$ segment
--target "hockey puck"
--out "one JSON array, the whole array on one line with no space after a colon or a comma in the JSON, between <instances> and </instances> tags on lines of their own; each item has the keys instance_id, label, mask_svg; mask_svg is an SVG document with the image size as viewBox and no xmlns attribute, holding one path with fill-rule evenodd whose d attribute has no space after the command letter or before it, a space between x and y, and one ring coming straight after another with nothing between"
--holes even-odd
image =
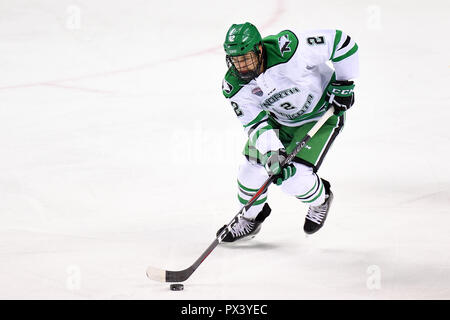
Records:
<instances>
[{"instance_id":1,"label":"hockey puck","mask_svg":"<svg viewBox=\"0 0 450 320\"><path fill-rule=\"evenodd\" d=\"M170 290L175 291L182 291L184 289L184 285L182 284L171 284L170 286Z\"/></svg>"}]
</instances>

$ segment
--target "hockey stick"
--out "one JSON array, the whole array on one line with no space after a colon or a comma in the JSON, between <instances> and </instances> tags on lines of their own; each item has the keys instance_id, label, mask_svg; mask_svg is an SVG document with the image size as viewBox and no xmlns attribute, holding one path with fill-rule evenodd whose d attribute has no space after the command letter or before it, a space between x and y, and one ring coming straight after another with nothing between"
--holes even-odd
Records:
<instances>
[{"instance_id":1,"label":"hockey stick","mask_svg":"<svg viewBox=\"0 0 450 320\"><path fill-rule=\"evenodd\" d=\"M146 273L149 279L163 282L182 282L188 279L192 274L226 236L230 232L232 228L259 197L262 194L267 190L269 186L274 180L274 176L270 176L249 201L228 224L224 229L194 263L189 267L183 270L177 271L170 271L152 267L148 267ZM295 149L290 153L282 164L282 167L291 162L296 155L308 142L334 113L334 108L332 105L322 116L301 141L297 145Z\"/></svg>"}]
</instances>

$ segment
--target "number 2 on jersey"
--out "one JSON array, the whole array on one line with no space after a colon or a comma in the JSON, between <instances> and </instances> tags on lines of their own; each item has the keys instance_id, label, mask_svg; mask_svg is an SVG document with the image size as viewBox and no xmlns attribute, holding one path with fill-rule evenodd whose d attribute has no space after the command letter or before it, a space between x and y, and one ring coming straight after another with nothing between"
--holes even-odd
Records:
<instances>
[{"instance_id":1,"label":"number 2 on jersey","mask_svg":"<svg viewBox=\"0 0 450 320\"><path fill-rule=\"evenodd\" d=\"M311 37L307 38L307 43L310 45L317 45L324 44L325 42L324 38L323 36L320 36L316 37Z\"/></svg>"},{"instance_id":2,"label":"number 2 on jersey","mask_svg":"<svg viewBox=\"0 0 450 320\"><path fill-rule=\"evenodd\" d=\"M285 109L286 110L290 110L295 109L295 106L292 105L288 102L284 102L286 103L283 103L279 106Z\"/></svg>"},{"instance_id":3,"label":"number 2 on jersey","mask_svg":"<svg viewBox=\"0 0 450 320\"><path fill-rule=\"evenodd\" d=\"M242 116L243 114L242 110L240 109L238 104L237 103L232 101L231 104L232 106L234 111L238 117Z\"/></svg>"}]
</instances>

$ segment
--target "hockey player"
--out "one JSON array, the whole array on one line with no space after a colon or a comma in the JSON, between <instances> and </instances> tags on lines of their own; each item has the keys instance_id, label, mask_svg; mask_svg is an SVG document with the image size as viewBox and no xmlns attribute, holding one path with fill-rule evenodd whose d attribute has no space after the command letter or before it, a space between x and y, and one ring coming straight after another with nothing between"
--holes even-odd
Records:
<instances>
[{"instance_id":1,"label":"hockey player","mask_svg":"<svg viewBox=\"0 0 450 320\"><path fill-rule=\"evenodd\" d=\"M317 172L332 144L344 125L344 114L354 103L354 84L352 80L358 76L358 46L351 37L339 30L317 30L298 33L286 30L274 35L263 38L255 26L248 22L241 24L233 24L227 32L224 44L228 69L222 84L223 93L230 103L249 138L243 152L245 157L237 172L238 200L241 207L247 203L271 174L276 176L275 183L280 186L283 192L298 199L309 206L304 223L304 233L311 234L317 232L323 225L328 214L333 197L329 182L318 176ZM244 238L252 238L259 232L262 223L269 215L272 209L267 205L267 190L244 215L222 241L231 242ZM281 167L281 163L325 112L329 106L330 99L335 112L287 167ZM224 226L217 233L223 230Z\"/></svg>"}]
</instances>

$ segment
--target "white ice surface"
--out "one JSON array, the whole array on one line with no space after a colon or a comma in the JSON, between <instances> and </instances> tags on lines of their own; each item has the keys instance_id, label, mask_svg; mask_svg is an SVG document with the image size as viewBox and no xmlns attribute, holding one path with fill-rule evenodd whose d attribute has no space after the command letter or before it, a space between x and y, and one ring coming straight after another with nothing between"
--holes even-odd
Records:
<instances>
[{"instance_id":1,"label":"white ice surface","mask_svg":"<svg viewBox=\"0 0 450 320\"><path fill-rule=\"evenodd\" d=\"M123 1L11 0L0 3L0 299L450 299L450 138L448 122L450 118L448 17L449 1L281 1L131 0ZM231 108L220 93L225 64L221 43L230 24L252 20L265 36L286 29L339 28L358 42L362 77L357 81L355 106L348 112L347 125L328 155L319 173L330 180L336 197L325 227L315 235L305 239L302 228L307 207L271 186L269 200L273 211L256 239L236 247L218 247L186 282L184 292L170 292L167 285L151 281L144 276L148 265L171 269L184 269L196 260L213 239L216 230L236 214L236 172L245 135Z\"/></svg>"}]
</instances>

